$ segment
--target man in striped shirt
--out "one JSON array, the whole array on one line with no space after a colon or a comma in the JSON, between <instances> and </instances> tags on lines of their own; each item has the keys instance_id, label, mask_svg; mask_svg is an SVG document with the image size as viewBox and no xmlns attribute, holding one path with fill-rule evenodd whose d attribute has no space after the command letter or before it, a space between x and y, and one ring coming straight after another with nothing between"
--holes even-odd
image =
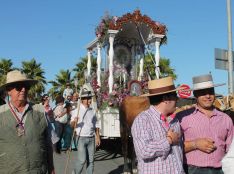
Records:
<instances>
[{"instance_id":1,"label":"man in striped shirt","mask_svg":"<svg viewBox=\"0 0 234 174\"><path fill-rule=\"evenodd\" d=\"M222 112L221 112L214 108L213 104L215 97L214 87L221 86L222 84L214 85L211 74L209 74L193 77L193 93L197 100L196 107L181 112L177 114L177 118L181 121L181 127L184 134L184 147L186 155L186 162L188 166L188 174L223 174L221 166L221 161L225 154L228 150L233 138L233 125L232 121L229 116Z\"/></svg>"},{"instance_id":2,"label":"man in striped shirt","mask_svg":"<svg viewBox=\"0 0 234 174\"><path fill-rule=\"evenodd\" d=\"M183 165L183 158L181 137L180 126L178 120L174 119L173 112L175 111L175 107L177 99L176 88L171 77L167 77L165 78L149 81L148 84L149 93L142 95L149 97L150 102L151 106L146 110L142 112L138 115L134 121L131 129L134 145L134 146L138 161L138 174L184 174Z\"/></svg>"}]
</instances>

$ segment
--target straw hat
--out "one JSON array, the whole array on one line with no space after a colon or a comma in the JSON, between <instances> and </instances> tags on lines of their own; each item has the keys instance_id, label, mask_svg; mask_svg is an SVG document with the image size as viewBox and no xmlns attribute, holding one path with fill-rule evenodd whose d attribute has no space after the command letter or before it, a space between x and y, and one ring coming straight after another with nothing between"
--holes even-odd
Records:
<instances>
[{"instance_id":1,"label":"straw hat","mask_svg":"<svg viewBox=\"0 0 234 174\"><path fill-rule=\"evenodd\" d=\"M0 85L0 90L2 90L6 88L8 86L18 83L24 83L29 85L30 86L37 83L38 82L37 80L29 79L28 79L26 75L18 70L14 70L9 72L8 71L6 79L6 83L1 86Z\"/></svg>"},{"instance_id":2,"label":"straw hat","mask_svg":"<svg viewBox=\"0 0 234 174\"><path fill-rule=\"evenodd\" d=\"M163 78L154 80L148 81L148 87L149 93L147 93L140 96L153 96L157 95L164 94L177 91L181 89L182 88L175 88L175 87L172 77L167 77Z\"/></svg>"},{"instance_id":3,"label":"straw hat","mask_svg":"<svg viewBox=\"0 0 234 174\"><path fill-rule=\"evenodd\" d=\"M191 90L198 90L210 88L221 86L225 85L225 83L219 84L214 84L213 79L211 74L204 74L206 75L202 75L193 77L193 89Z\"/></svg>"}]
</instances>

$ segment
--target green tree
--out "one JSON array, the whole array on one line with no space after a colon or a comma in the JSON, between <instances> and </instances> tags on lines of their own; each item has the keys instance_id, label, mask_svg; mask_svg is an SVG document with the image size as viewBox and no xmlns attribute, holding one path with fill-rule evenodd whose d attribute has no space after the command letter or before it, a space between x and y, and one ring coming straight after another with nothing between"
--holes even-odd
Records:
<instances>
[{"instance_id":1,"label":"green tree","mask_svg":"<svg viewBox=\"0 0 234 174\"><path fill-rule=\"evenodd\" d=\"M34 102L38 103L40 100L41 95L45 92L45 85L47 84L46 80L44 76L45 72L44 71L41 67L41 63L37 63L35 59L34 58L28 61L24 61L22 62L22 66L21 71L27 75L29 77L27 78L38 80L38 83L32 87L29 91L28 95L31 101Z\"/></svg>"},{"instance_id":2,"label":"green tree","mask_svg":"<svg viewBox=\"0 0 234 174\"><path fill-rule=\"evenodd\" d=\"M62 95L65 88L66 88L66 84L67 82L71 82L71 83L73 82L73 78L71 78L71 71L69 70L60 70L59 74L57 74L55 80L47 82L50 83L52 85L52 89L51 87L48 92L49 94L52 98L53 99L55 99L58 95ZM73 85L70 86L74 87Z\"/></svg>"},{"instance_id":3,"label":"green tree","mask_svg":"<svg viewBox=\"0 0 234 174\"><path fill-rule=\"evenodd\" d=\"M170 63L170 59L164 58L160 58L159 66L160 68L160 73L161 73L160 77L172 76L174 80L175 78L176 80L177 76L175 73L175 70L171 67ZM155 65L153 61L154 59L154 55L152 53L151 56L148 54L147 54L144 59L144 72L148 72L152 78L153 79L157 78L156 77L155 70ZM153 57L153 60L152 59Z\"/></svg>"},{"instance_id":4,"label":"green tree","mask_svg":"<svg viewBox=\"0 0 234 174\"><path fill-rule=\"evenodd\" d=\"M87 66L88 58L87 56L85 57L84 57L80 59L81 61L77 63L75 68L72 70L75 71L75 75L74 77L78 78L78 87L80 87L84 84L85 80L85 76L84 76L86 69L87 71ZM96 72L97 68L97 62L95 57L91 56L91 72L97 73Z\"/></svg>"},{"instance_id":5,"label":"green tree","mask_svg":"<svg viewBox=\"0 0 234 174\"><path fill-rule=\"evenodd\" d=\"M3 58L1 59L0 60L0 85L3 85L4 84L6 80L6 76L8 72L14 69L17 69L11 66L13 66L12 60L11 62L11 59L7 59Z\"/></svg>"}]
</instances>

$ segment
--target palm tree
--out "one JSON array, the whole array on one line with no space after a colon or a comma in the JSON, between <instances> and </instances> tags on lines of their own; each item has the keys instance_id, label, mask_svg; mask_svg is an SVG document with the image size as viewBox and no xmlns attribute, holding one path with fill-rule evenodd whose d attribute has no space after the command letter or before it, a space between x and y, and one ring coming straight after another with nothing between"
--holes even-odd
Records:
<instances>
[{"instance_id":1,"label":"palm tree","mask_svg":"<svg viewBox=\"0 0 234 174\"><path fill-rule=\"evenodd\" d=\"M47 84L46 80L44 76L45 72L44 71L41 67L41 63L37 63L35 59L34 58L28 61L24 61L22 62L22 66L21 71L27 75L30 79L38 80L38 83L31 88L28 95L31 101L35 102L39 102L40 101L40 97L45 91L45 85Z\"/></svg>"},{"instance_id":2,"label":"palm tree","mask_svg":"<svg viewBox=\"0 0 234 174\"><path fill-rule=\"evenodd\" d=\"M12 60L11 62L11 59L7 59L3 58L1 59L0 60L0 85L4 84L6 80L6 76L8 72L14 69L17 69L11 66L13 66Z\"/></svg>"},{"instance_id":3,"label":"palm tree","mask_svg":"<svg viewBox=\"0 0 234 174\"><path fill-rule=\"evenodd\" d=\"M52 84L52 88L50 89L49 90L49 95L53 98L51 99L55 99L57 95L62 95L64 90L66 87L66 83L69 82L73 82L73 79L71 77L71 71L69 70L60 70L59 74L56 75L56 79L53 81L49 81L48 83Z\"/></svg>"},{"instance_id":4,"label":"palm tree","mask_svg":"<svg viewBox=\"0 0 234 174\"><path fill-rule=\"evenodd\" d=\"M160 68L160 73L161 73L160 77L172 76L174 80L175 79L177 78L177 76L175 73L175 70L170 67L170 60L166 58L160 58L159 66ZM144 72L150 73L149 74L152 78L153 76L152 80L153 79L156 77L155 70L155 64L153 62L152 57L154 60L154 56L152 53L151 55L147 54L144 59Z\"/></svg>"},{"instance_id":5,"label":"palm tree","mask_svg":"<svg viewBox=\"0 0 234 174\"><path fill-rule=\"evenodd\" d=\"M177 75L175 73L175 69L173 69L170 65L170 59L165 58L161 58L159 63L160 71L161 71L161 75L162 77L169 76L173 77L174 81L177 77Z\"/></svg>"},{"instance_id":6,"label":"palm tree","mask_svg":"<svg viewBox=\"0 0 234 174\"><path fill-rule=\"evenodd\" d=\"M87 70L87 66L88 58L87 56L82 58L81 57L81 61L77 63L75 68L72 70L76 72L75 75L76 78L78 78L78 86L80 87L84 84L85 80L85 71ZM97 64L96 59L95 57L91 56L91 72L94 72L95 73L97 68Z\"/></svg>"}]
</instances>

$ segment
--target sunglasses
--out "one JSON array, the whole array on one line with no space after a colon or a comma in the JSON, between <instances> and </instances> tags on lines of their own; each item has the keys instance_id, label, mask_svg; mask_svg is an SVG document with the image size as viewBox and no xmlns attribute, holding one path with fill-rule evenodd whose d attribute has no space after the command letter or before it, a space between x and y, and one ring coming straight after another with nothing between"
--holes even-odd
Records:
<instances>
[{"instance_id":1,"label":"sunglasses","mask_svg":"<svg viewBox=\"0 0 234 174\"><path fill-rule=\"evenodd\" d=\"M26 84L15 84L15 85L11 87L15 88L17 91L21 91L24 87L26 89L24 90L29 90L30 88L30 86Z\"/></svg>"},{"instance_id":2,"label":"sunglasses","mask_svg":"<svg viewBox=\"0 0 234 174\"><path fill-rule=\"evenodd\" d=\"M208 94L211 95L215 95L215 93L214 88L209 88L207 89L203 89L194 91L194 95L199 96L204 96Z\"/></svg>"}]
</instances>

